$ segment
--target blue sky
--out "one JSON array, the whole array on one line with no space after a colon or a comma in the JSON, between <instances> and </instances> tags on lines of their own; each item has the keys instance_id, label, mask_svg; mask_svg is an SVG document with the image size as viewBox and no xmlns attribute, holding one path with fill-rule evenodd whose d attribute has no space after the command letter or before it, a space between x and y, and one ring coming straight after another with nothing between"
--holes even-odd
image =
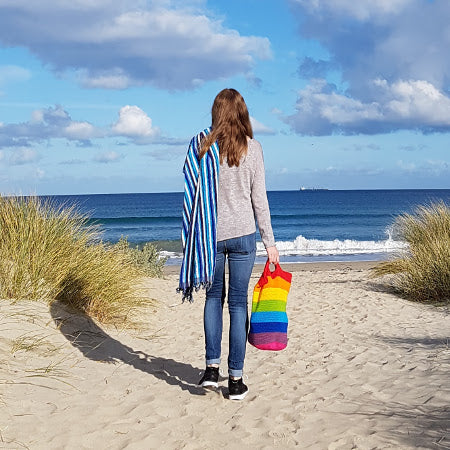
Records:
<instances>
[{"instance_id":1,"label":"blue sky","mask_svg":"<svg viewBox=\"0 0 450 450\"><path fill-rule=\"evenodd\" d=\"M296 189L302 186L335 189L450 188L450 57L450 2L446 0L252 0L241 1L171 0L70 0L26 0L0 0L0 193L61 194L181 191L183 187L182 166L190 137L210 124L210 109L215 95L224 87L234 87L244 95L253 121L255 137L262 143L265 157L267 187L271 190Z\"/></svg>"}]
</instances>

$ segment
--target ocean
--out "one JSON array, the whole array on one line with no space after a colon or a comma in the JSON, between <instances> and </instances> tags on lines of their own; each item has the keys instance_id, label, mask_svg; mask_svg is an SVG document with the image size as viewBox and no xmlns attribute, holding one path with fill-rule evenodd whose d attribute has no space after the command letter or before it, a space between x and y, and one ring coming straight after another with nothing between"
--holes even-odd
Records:
<instances>
[{"instance_id":1,"label":"ocean","mask_svg":"<svg viewBox=\"0 0 450 450\"><path fill-rule=\"evenodd\" d=\"M406 246L396 235L392 225L396 216L402 213L412 213L417 206L441 200L450 205L450 189L444 190L321 190L269 191L268 196L274 233L282 261L291 262L382 260ZM47 197L59 204L76 204L79 211L89 215L91 224L99 224L103 240L114 243L124 236L130 243L139 244L153 241L168 259L167 264L181 264L181 245L180 236L183 193L135 193L130 194L105 194L58 196ZM263 262L265 253L258 233L257 262Z\"/></svg>"}]
</instances>

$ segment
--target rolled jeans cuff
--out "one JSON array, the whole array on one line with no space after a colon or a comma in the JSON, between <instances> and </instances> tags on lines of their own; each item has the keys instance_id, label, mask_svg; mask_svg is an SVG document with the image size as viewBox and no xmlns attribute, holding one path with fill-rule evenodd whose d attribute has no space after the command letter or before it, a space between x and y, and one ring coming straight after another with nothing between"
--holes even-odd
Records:
<instances>
[{"instance_id":1,"label":"rolled jeans cuff","mask_svg":"<svg viewBox=\"0 0 450 450\"><path fill-rule=\"evenodd\" d=\"M220 357L215 359L206 359L206 366L214 364L216 364L220 365L221 361Z\"/></svg>"},{"instance_id":2,"label":"rolled jeans cuff","mask_svg":"<svg viewBox=\"0 0 450 450\"><path fill-rule=\"evenodd\" d=\"M228 372L230 376L235 377L242 377L243 373L243 372L242 368L241 370L233 369L229 369Z\"/></svg>"}]
</instances>

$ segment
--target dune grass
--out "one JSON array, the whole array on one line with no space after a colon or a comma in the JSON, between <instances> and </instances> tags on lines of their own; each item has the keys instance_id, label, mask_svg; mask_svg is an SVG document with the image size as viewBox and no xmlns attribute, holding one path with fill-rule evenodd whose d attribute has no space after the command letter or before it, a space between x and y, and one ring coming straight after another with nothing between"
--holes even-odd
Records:
<instances>
[{"instance_id":1,"label":"dune grass","mask_svg":"<svg viewBox=\"0 0 450 450\"><path fill-rule=\"evenodd\" d=\"M122 236L116 245L119 248L123 251L128 253L131 259L134 263L146 276L153 277L162 277L165 263L168 259L165 257L160 257L158 249L154 244L147 242L140 247L138 246L130 246L127 238Z\"/></svg>"},{"instance_id":2,"label":"dune grass","mask_svg":"<svg viewBox=\"0 0 450 450\"><path fill-rule=\"evenodd\" d=\"M77 212L75 206L57 206L49 201L44 201L36 197L0 197L0 297L17 300L24 299L52 301L60 300L104 323L121 322L126 321L131 310L142 305L144 301L137 287L144 273L121 246L104 244L101 240L98 227L88 225L88 217Z\"/></svg>"},{"instance_id":3,"label":"dune grass","mask_svg":"<svg viewBox=\"0 0 450 450\"><path fill-rule=\"evenodd\" d=\"M12 340L11 347L11 355L20 352L34 352L40 355L48 355L56 352L59 348L51 343L47 338L51 335L45 335L41 333L37 333L33 334L28 332Z\"/></svg>"},{"instance_id":4,"label":"dune grass","mask_svg":"<svg viewBox=\"0 0 450 450\"><path fill-rule=\"evenodd\" d=\"M417 208L414 214L403 214L396 219L394 226L400 237L408 243L408 248L395 259L378 264L373 270L373 276L379 276L390 275L389 282L395 290L408 299L428 303L450 303L450 209L443 201L426 206L421 206Z\"/></svg>"}]
</instances>

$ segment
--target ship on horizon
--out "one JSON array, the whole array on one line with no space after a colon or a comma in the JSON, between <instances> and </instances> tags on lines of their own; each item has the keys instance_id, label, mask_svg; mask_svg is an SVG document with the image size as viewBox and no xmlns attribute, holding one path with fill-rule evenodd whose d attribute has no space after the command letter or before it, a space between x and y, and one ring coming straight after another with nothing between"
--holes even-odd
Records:
<instances>
[{"instance_id":1,"label":"ship on horizon","mask_svg":"<svg viewBox=\"0 0 450 450\"><path fill-rule=\"evenodd\" d=\"M326 188L314 187L310 188L303 186L302 186L298 189L301 191L327 191L330 190Z\"/></svg>"}]
</instances>

